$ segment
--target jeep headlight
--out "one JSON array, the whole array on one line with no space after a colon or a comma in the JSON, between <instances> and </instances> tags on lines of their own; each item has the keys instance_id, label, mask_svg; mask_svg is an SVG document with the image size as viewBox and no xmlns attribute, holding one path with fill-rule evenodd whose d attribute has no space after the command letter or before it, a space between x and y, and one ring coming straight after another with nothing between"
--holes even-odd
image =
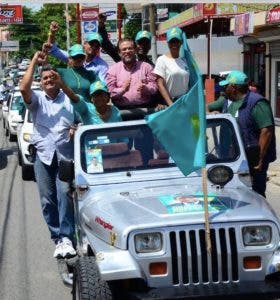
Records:
<instances>
[{"instance_id":1,"label":"jeep headlight","mask_svg":"<svg viewBox=\"0 0 280 300\"><path fill-rule=\"evenodd\" d=\"M153 232L151 233L146 233L136 234L134 238L136 252L139 253L144 253L157 252L162 250L162 234L158 232Z\"/></svg>"},{"instance_id":2,"label":"jeep headlight","mask_svg":"<svg viewBox=\"0 0 280 300\"><path fill-rule=\"evenodd\" d=\"M29 142L31 138L31 135L28 133L23 133L23 140L27 142Z\"/></svg>"},{"instance_id":3,"label":"jeep headlight","mask_svg":"<svg viewBox=\"0 0 280 300\"><path fill-rule=\"evenodd\" d=\"M250 226L242 228L243 240L245 246L260 246L269 244L271 241L271 227L269 226Z\"/></svg>"}]
</instances>

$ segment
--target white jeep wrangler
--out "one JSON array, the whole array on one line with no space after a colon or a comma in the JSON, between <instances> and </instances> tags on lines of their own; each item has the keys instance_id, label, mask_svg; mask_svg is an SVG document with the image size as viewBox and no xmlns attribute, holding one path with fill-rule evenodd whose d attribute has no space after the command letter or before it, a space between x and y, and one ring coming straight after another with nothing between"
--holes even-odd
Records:
<instances>
[{"instance_id":1,"label":"white jeep wrangler","mask_svg":"<svg viewBox=\"0 0 280 300\"><path fill-rule=\"evenodd\" d=\"M75 134L75 155L74 162L61 162L60 177L65 180L73 180L78 256L74 264L73 299L153 299L222 298L234 296L257 297L280 297L279 275L280 265L279 233L280 229L279 219L266 200L251 189L247 162L244 149L235 119L226 114L207 116L206 166L208 187L207 191L210 229L211 252L207 252L201 170L184 177L152 132L144 120L129 121L99 125L81 126Z\"/></svg>"}]
</instances>

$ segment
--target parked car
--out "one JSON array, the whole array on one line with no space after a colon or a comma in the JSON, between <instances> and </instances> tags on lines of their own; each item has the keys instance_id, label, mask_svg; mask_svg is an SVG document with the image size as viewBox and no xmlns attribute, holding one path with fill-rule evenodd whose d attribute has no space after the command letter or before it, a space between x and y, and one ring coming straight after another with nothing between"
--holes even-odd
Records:
<instances>
[{"instance_id":1,"label":"parked car","mask_svg":"<svg viewBox=\"0 0 280 300\"><path fill-rule=\"evenodd\" d=\"M4 92L0 92L0 105L2 106L5 101L7 100L8 92L9 91L2 91Z\"/></svg>"},{"instance_id":2,"label":"parked car","mask_svg":"<svg viewBox=\"0 0 280 300\"><path fill-rule=\"evenodd\" d=\"M68 264L69 272L73 272L73 299L182 299L203 297L208 299L243 295L256 297L260 295L280 297L279 273L280 269L280 220L265 198L252 191L247 160L236 120L228 114L207 115L206 148L207 191L202 183L203 172L199 169L185 177L151 131L144 120L130 121L98 125L80 126L75 134L74 161L60 161L60 178L65 181L73 180L77 244L78 257L73 265ZM205 199L208 203L211 249L207 250L204 207Z\"/></svg>"},{"instance_id":3,"label":"parked car","mask_svg":"<svg viewBox=\"0 0 280 300\"><path fill-rule=\"evenodd\" d=\"M3 126L4 130L6 127L7 117L9 109L9 105L13 94L12 92L8 92L8 93L2 104L2 114Z\"/></svg>"},{"instance_id":4,"label":"parked car","mask_svg":"<svg viewBox=\"0 0 280 300\"><path fill-rule=\"evenodd\" d=\"M22 179L25 180L33 180L34 178L34 171L33 167L34 163L34 156L32 152L33 148L32 149L32 144L30 143L31 139L31 136L33 132L33 125L32 116L29 111L30 110L25 109L23 116L24 114L23 122L22 124L18 124L17 136L18 150L18 160L19 164L21 167L22 175Z\"/></svg>"}]
</instances>

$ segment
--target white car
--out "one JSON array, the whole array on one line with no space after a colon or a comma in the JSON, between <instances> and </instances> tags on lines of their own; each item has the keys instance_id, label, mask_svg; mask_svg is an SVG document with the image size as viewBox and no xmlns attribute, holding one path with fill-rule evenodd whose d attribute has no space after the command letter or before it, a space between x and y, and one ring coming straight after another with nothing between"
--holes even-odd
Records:
<instances>
[{"instance_id":1,"label":"white car","mask_svg":"<svg viewBox=\"0 0 280 300\"><path fill-rule=\"evenodd\" d=\"M12 96L12 92L9 92L2 104L2 114L3 126L4 130L6 127L7 117L9 109L9 104L11 100Z\"/></svg>"},{"instance_id":2,"label":"white car","mask_svg":"<svg viewBox=\"0 0 280 300\"><path fill-rule=\"evenodd\" d=\"M30 150L34 149L30 143L32 132L33 134L33 127L32 116L29 111L30 110L25 109L24 114L24 119L22 124L19 124L17 133L18 149L18 160L19 164L22 168L22 179L25 180L30 180L34 179L34 169L33 171L34 157L31 151Z\"/></svg>"},{"instance_id":3,"label":"white car","mask_svg":"<svg viewBox=\"0 0 280 300\"><path fill-rule=\"evenodd\" d=\"M6 131L5 132L6 136L8 136L10 141L15 141L17 136L17 129L18 123L22 122L23 120L22 115L24 107L24 105L21 93L19 91L15 91L12 96L9 102L8 111L6 119L5 126Z\"/></svg>"}]
</instances>

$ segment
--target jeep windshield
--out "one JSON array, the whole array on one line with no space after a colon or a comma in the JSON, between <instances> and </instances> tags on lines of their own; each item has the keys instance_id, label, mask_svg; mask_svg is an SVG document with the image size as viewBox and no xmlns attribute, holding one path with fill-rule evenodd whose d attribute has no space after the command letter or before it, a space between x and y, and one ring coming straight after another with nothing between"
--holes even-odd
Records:
<instances>
[{"instance_id":1,"label":"jeep windshield","mask_svg":"<svg viewBox=\"0 0 280 300\"><path fill-rule=\"evenodd\" d=\"M81 164L84 172L91 174L100 173L115 172L123 170L162 168L174 167L175 163L150 129L147 124L125 126L126 122L122 122L123 126L88 130L83 133L80 140L81 156ZM212 164L217 163L232 162L239 158L240 152L234 129L231 122L226 119L208 119L206 133L206 163Z\"/></svg>"}]
</instances>

